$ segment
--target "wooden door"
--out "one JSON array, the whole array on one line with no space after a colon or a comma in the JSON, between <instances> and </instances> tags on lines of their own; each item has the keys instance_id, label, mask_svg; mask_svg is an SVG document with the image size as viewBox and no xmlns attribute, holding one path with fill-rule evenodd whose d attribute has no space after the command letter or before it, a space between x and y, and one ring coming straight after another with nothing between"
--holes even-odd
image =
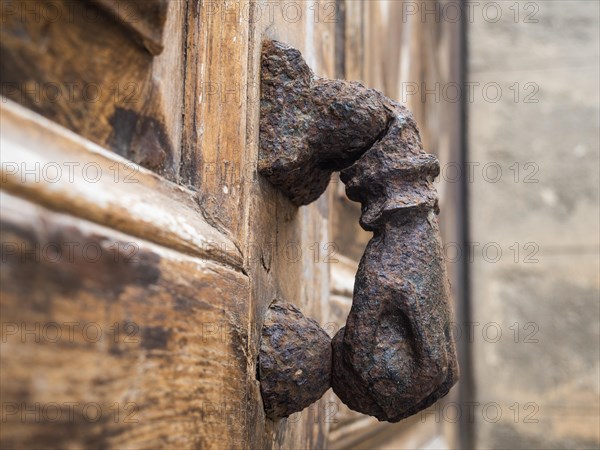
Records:
<instances>
[{"instance_id":1,"label":"wooden door","mask_svg":"<svg viewBox=\"0 0 600 450\"><path fill-rule=\"evenodd\" d=\"M438 424L419 424L419 418L392 426L374 427L374 420L351 412L329 391L319 402L292 417L274 422L265 418L256 373L260 332L266 309L276 297L291 302L333 334L346 318L355 267L368 235L358 228L358 208L344 198L342 184L335 182L317 202L298 209L257 174L261 40L268 38L280 40L299 49L318 75L363 80L397 98L401 79L451 78L455 73L437 73L435 61L450 58L434 35L455 33L398 22L400 2L327 1L323 2L265 2L157 0L31 1L2 1L0 80L2 84L1 122L2 298L1 387L3 448L316 448L387 444L422 446L447 434ZM451 136L437 145L433 134L455 126L436 119L423 132L443 158L453 153L455 139ZM412 99L418 120L438 116Z\"/></svg>"}]
</instances>

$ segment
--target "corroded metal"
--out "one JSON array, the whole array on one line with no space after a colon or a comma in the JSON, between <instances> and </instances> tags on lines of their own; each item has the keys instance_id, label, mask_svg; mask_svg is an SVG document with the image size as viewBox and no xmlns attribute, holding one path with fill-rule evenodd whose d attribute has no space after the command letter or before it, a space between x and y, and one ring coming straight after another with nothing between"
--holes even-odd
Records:
<instances>
[{"instance_id":1,"label":"corroded metal","mask_svg":"<svg viewBox=\"0 0 600 450\"><path fill-rule=\"evenodd\" d=\"M263 46L261 94L260 150L258 166L259 172L284 193L298 206L308 204L315 200L325 191L333 171L343 169L351 164L386 131L388 113L381 101L383 97L378 93L360 84L315 77L304 61L299 51L276 41L266 41Z\"/></svg>"},{"instance_id":2,"label":"corroded metal","mask_svg":"<svg viewBox=\"0 0 600 450\"><path fill-rule=\"evenodd\" d=\"M259 358L259 372L261 392L266 413L270 418L285 417L303 409L319 399L330 388L332 356L332 351L329 337L314 320L305 317L295 306L286 303L274 302L268 310L262 330L262 337Z\"/></svg>"},{"instance_id":3,"label":"corroded metal","mask_svg":"<svg viewBox=\"0 0 600 450\"><path fill-rule=\"evenodd\" d=\"M418 412L445 395L458 379L458 368L453 339L450 332L449 286L444 264L437 216L438 202L433 180L440 173L437 158L424 152L415 122L406 108L359 83L318 78L311 72L298 51L276 41L267 41L263 48L259 171L297 205L309 204L324 192L332 172L340 169L348 197L362 204L361 227L374 233L361 260L356 277L352 308L345 327L338 332L332 341L333 355L332 386L336 394L351 408L387 421L395 422Z\"/></svg>"}]
</instances>

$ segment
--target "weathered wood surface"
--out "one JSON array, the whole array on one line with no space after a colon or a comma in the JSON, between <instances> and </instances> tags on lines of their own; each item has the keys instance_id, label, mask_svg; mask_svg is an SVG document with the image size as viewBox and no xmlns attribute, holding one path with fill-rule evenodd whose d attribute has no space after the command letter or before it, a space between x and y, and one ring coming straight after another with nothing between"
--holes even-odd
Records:
<instances>
[{"instance_id":1,"label":"weathered wood surface","mask_svg":"<svg viewBox=\"0 0 600 450\"><path fill-rule=\"evenodd\" d=\"M249 186L250 215L249 238L251 242L258 243L261 249L270 249L275 238L277 243L277 251L267 255L262 276L274 283L276 291L286 296L308 316L320 321L326 317L327 301L321 294L328 293L328 273L331 260L335 260L335 249L323 249L329 243L328 204L324 197L312 204L299 209L293 206L286 197L261 177ZM317 74L331 77L334 70L334 37L335 19L331 8L324 12L324 6L311 2L295 2L287 10L285 1L271 14L267 14L269 7L268 2L261 2L260 17L252 29L250 55L251 59L248 76L252 82L260 81L260 58L262 43L265 38L279 39L301 50ZM258 154L259 108L251 103L248 130L248 153L255 162ZM284 250L288 245L288 255ZM296 247L295 255L292 247Z\"/></svg>"},{"instance_id":2,"label":"weathered wood surface","mask_svg":"<svg viewBox=\"0 0 600 450\"><path fill-rule=\"evenodd\" d=\"M50 208L79 216L196 257L215 259L239 267L238 252L228 259L232 241L244 252L243 270L250 274L252 293L240 294L239 303L251 307L247 317L249 340L248 347L237 347L238 354L225 353L220 361L225 365L244 364L251 376L248 380L237 377L231 381L245 394L243 438L231 447L270 448L320 448L325 444L328 422L325 401L287 420L274 423L265 419L258 384L254 378L264 311L275 297L289 299L318 321L326 316L328 293L327 277L330 251L322 247L328 243L327 200L298 212L267 183L254 178L254 166L258 149L258 103L243 91L232 95L239 103L223 101L219 94L209 96L209 82L217 83L219 89L245 89L250 83L259 84L259 54L264 30L299 40L309 33L314 39L298 45L310 55L318 71L333 70L333 24L314 24L309 18L309 4L302 5L304 19L291 27L279 11L273 23L265 22L250 27L243 21L223 22L220 14L196 8L197 4L189 3L184 14L188 23L185 58L188 70L186 74L182 171L182 181L199 190L199 195L160 180L149 172L140 169L38 117L14 118L14 105L3 111L3 136L14 150L7 154L17 162L61 163L68 161L98 163L103 170L101 178L92 189L80 175L74 183L60 182L21 183L21 173L6 174L5 189ZM230 424L226 410L221 409L220 421L214 428L198 426L182 439L194 439L198 448L223 447L223 439L238 439L241 432L230 433L218 427ZM104 178L115 174L109 167L116 162L126 176L134 166L139 183L125 186ZM141 447L147 442L131 433L124 433L116 440L104 441L106 447ZM223 243L228 252L207 253L202 244L206 241ZM221 238L211 235L202 217L223 231ZM226 379L230 373L218 366L214 371L215 379ZM181 433L182 427L177 424L163 433L170 436ZM23 442L27 430L24 426L12 439ZM113 435L111 430L99 429L94 436L101 438ZM6 134L4 124L11 120L19 127ZM157 439L154 446L173 447L172 441ZM47 358L34 366L41 371L50 363ZM250 178L240 178L240 171L245 163ZM230 269L212 266L216 276ZM328 36L330 45L323 48L319 40ZM30 442L40 442L43 436L35 433ZM225 305L222 314L229 314L230 305ZM53 301L54 294L51 290L47 301ZM153 421L150 428L162 429ZM193 381L179 380L193 387ZM89 136L72 126L73 131Z\"/></svg>"},{"instance_id":3,"label":"weathered wood surface","mask_svg":"<svg viewBox=\"0 0 600 450\"><path fill-rule=\"evenodd\" d=\"M41 203L51 208L78 216L195 256L209 258L241 268L242 258L236 243L217 230L203 219L203 213L195 193L163 179L152 172L126 160L16 104L3 99L0 109L2 132L0 136L2 188Z\"/></svg>"},{"instance_id":4,"label":"weathered wood surface","mask_svg":"<svg viewBox=\"0 0 600 450\"><path fill-rule=\"evenodd\" d=\"M188 2L186 20L187 36L186 40L184 126L182 165L182 182L195 187L199 192L204 210L213 220L229 230L241 241L245 231L245 193L247 185L254 182L255 164L246 149L246 118L248 109L258 108L257 100L249 104L247 95L258 96L256 80L248 79L248 40L249 26L247 15L242 12L243 2Z\"/></svg>"},{"instance_id":5,"label":"weathered wood surface","mask_svg":"<svg viewBox=\"0 0 600 450\"><path fill-rule=\"evenodd\" d=\"M110 13L123 25L133 31L140 42L151 54L156 55L160 54L164 50L163 41L164 26L166 21L169 2L168 0L149 0L139 1L117 0L92 0Z\"/></svg>"},{"instance_id":6,"label":"weathered wood surface","mask_svg":"<svg viewBox=\"0 0 600 450\"><path fill-rule=\"evenodd\" d=\"M251 321L255 326L252 342L259 336L266 309L274 298L280 298L297 306L305 316L312 318L322 325L328 320L329 266L335 258L335 249L325 247L330 243L327 197L323 197L313 204L299 209L261 177L257 182L248 184L248 227L247 244L260 250L260 256L250 259L248 269L253 281ZM301 50L317 74L332 77L335 70L334 40L335 26L334 3L300 2L282 2L269 14L269 1L260 1L253 17L253 25L250 30L248 77L249 83L258 83L260 79L260 57L263 39L268 38L280 40ZM264 423L264 427L258 426L256 448L304 449L325 447L330 422L334 419L329 403L331 390L310 407L285 419L262 422L263 412L259 412L260 423ZM252 101L249 94L247 132L247 158L256 162L258 153L259 107L257 100ZM256 345L251 352L259 352ZM248 246L246 255L252 254Z\"/></svg>"},{"instance_id":7,"label":"weathered wood surface","mask_svg":"<svg viewBox=\"0 0 600 450\"><path fill-rule=\"evenodd\" d=\"M3 448L252 448L245 433L255 425L246 418L247 387L256 374L249 372L246 356L248 329L248 278L239 272L211 262L178 253L86 221L50 211L8 194L2 193L2 254L1 287L2 345L1 357L2 379L0 390L3 406L1 443Z\"/></svg>"},{"instance_id":8,"label":"weathered wood surface","mask_svg":"<svg viewBox=\"0 0 600 450\"><path fill-rule=\"evenodd\" d=\"M158 0L142 2L98 0L100 7L91 2L18 0L13 2L3 2L2 11L0 78L3 95L35 111L83 136L173 180L178 180L181 109L183 95L182 38L183 28L179 11L186 2ZM162 40L163 32L169 36L164 42L164 52ZM155 58L162 51L164 56Z\"/></svg>"},{"instance_id":9,"label":"weathered wood surface","mask_svg":"<svg viewBox=\"0 0 600 450\"><path fill-rule=\"evenodd\" d=\"M264 37L281 40L301 50L317 74L334 78L343 58L347 79L359 79L395 98L404 81L418 81L423 72L436 73L437 44L444 41L418 25L393 22L399 2L341 0L328 2L255 2L251 9L243 2L170 1L162 29L162 53L158 47L161 21L148 20L150 48L140 43L140 32L106 9L67 0L56 4L74 3L79 20L85 11L100 11L97 22L72 21L31 23L3 17L1 81L94 84L112 93L104 102L67 101L67 88L58 102L41 102L22 92L3 94L90 140L187 187L181 188L43 120L12 117L24 131L6 134L6 109L2 110L2 159L16 154L16 161L99 163L103 176L93 187L80 177L76 183L22 183L11 174L1 188L30 201L80 219L49 213L58 233L85 232L142 243L151 254L160 254L160 278L148 287L127 285L116 301L111 300L124 281L113 267L85 275L85 287L75 298L55 280L70 280L77 268L40 265L32 296L19 311L16 294L2 295L2 320L7 302L10 320L68 320L93 321L134 320L150 328L176 323L165 349L125 348L121 360L98 344L78 341L57 351L47 345L18 344L18 353L9 353L15 384L33 386L40 401L81 398L85 401L140 402L140 424L74 424L75 445L90 447L96 441L104 447L287 448L361 447L370 429L380 439L368 440L369 448L382 443L396 430L421 433L421 437L431 437L431 426L396 424L397 429L376 427L373 421L350 412L329 392L311 408L275 423L265 418L255 373L263 316L275 297L291 302L333 334L345 318L354 261L348 263L341 281L334 276L330 297L329 272L362 252L369 236L358 228L359 211L332 182L330 196L298 210L255 173L258 148L260 50ZM234 345L229 337L207 345L198 338L199 324L214 319L228 327L241 325L248 341ZM416 114L428 149L436 153L437 145L427 145L446 123L448 115L423 115L420 99L415 96L409 105ZM72 444L54 423L35 423L33 435L65 447ZM11 442L33 443L26 425L18 422L11 429ZM124 178L135 166L138 184L113 183L114 166ZM118 107L132 120L121 121L117 130L111 122ZM140 100L130 104L129 83L135 83ZM11 400L27 392L9 383ZM382 42L399 56L384 57ZM234 417L241 404L244 420L241 426ZM200 292L202 305L185 300ZM116 83L121 87L116 102L110 87ZM72 369L74 360L82 360L74 370L60 371L60 364ZM185 306L180 314L170 307L179 301ZM395 447L417 441L400 438ZM428 65L419 65L429 51ZM5 379L3 342L2 385ZM337 12L344 3L345 19ZM199 385L206 393L199 401ZM5 136L16 138L5 146ZM50 304L49 311L35 309ZM48 295L41 295L46 282ZM218 311L208 308L218 302Z\"/></svg>"}]
</instances>

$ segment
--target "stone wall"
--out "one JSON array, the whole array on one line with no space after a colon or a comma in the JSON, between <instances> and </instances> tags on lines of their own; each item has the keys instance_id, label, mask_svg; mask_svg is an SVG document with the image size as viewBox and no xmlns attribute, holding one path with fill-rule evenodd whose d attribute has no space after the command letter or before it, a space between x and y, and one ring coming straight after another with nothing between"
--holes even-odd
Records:
<instances>
[{"instance_id":1,"label":"stone wall","mask_svg":"<svg viewBox=\"0 0 600 450\"><path fill-rule=\"evenodd\" d=\"M471 341L474 381L472 404L460 404L463 419L470 414L475 448L599 448L599 420L599 130L599 3L595 1L543 1L523 2L501 1L473 3L468 31L468 76L470 87L462 92L468 97L468 134L470 171L464 171L469 193L471 249L463 249L463 258L470 258L472 324L458 323L458 338Z\"/></svg>"}]
</instances>

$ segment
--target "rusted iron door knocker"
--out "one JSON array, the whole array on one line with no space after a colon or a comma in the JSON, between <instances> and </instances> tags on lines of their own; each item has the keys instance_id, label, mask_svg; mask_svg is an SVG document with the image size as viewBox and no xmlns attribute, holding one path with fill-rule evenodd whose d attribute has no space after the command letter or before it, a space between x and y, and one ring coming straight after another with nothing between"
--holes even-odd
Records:
<instances>
[{"instance_id":1,"label":"rusted iron door knocker","mask_svg":"<svg viewBox=\"0 0 600 450\"><path fill-rule=\"evenodd\" d=\"M270 418L284 417L301 410L319 398L331 386L342 401L352 409L394 423L427 407L446 394L458 379L458 365L450 329L449 287L444 264L437 217L438 203L433 181L439 172L438 158L423 151L417 127L409 111L380 93L359 83L316 78L297 50L275 41L267 41L263 44L259 172L298 206L313 202L325 191L333 171L340 171L348 197L362 204L361 226L374 234L362 257L356 277L352 307L346 324L331 341L315 322L306 318L293 306L278 301L271 306L264 323L259 359L259 376L266 413Z\"/></svg>"}]
</instances>

